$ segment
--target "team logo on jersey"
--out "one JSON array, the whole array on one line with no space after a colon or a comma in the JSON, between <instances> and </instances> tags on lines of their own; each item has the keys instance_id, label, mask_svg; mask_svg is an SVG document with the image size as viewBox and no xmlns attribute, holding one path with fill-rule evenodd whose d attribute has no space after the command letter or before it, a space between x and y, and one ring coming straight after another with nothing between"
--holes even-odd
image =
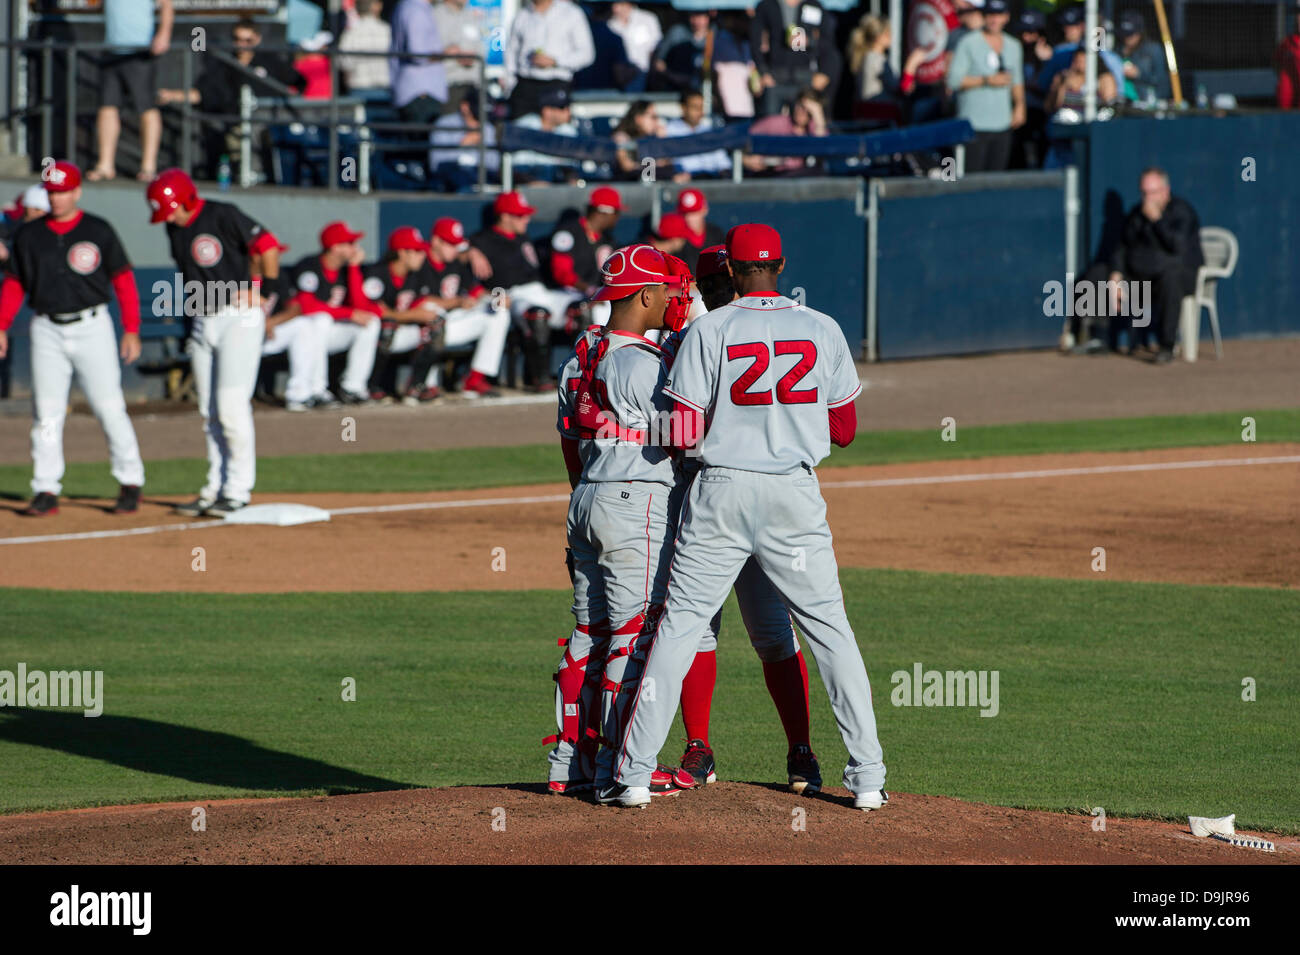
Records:
<instances>
[{"instance_id":1,"label":"team logo on jersey","mask_svg":"<svg viewBox=\"0 0 1300 955\"><path fill-rule=\"evenodd\" d=\"M455 274L450 274L441 279L439 287L439 298L452 298L458 296L460 289L460 276Z\"/></svg>"},{"instance_id":2,"label":"team logo on jersey","mask_svg":"<svg viewBox=\"0 0 1300 955\"><path fill-rule=\"evenodd\" d=\"M313 271L304 271L297 277L297 285L300 290L307 293L313 293L319 288L319 278Z\"/></svg>"},{"instance_id":3,"label":"team logo on jersey","mask_svg":"<svg viewBox=\"0 0 1300 955\"><path fill-rule=\"evenodd\" d=\"M539 263L537 254L531 242L526 241L521 244L521 249L525 259L532 267L537 267Z\"/></svg>"},{"instance_id":4,"label":"team logo on jersey","mask_svg":"<svg viewBox=\"0 0 1300 955\"><path fill-rule=\"evenodd\" d=\"M575 241L573 234L567 231L557 231L552 238L552 248L557 252L566 253L574 249Z\"/></svg>"},{"instance_id":5,"label":"team logo on jersey","mask_svg":"<svg viewBox=\"0 0 1300 955\"><path fill-rule=\"evenodd\" d=\"M383 280L376 276L372 276L365 279L362 286L362 290L366 297L372 300L379 300L383 295L385 288Z\"/></svg>"},{"instance_id":6,"label":"team logo on jersey","mask_svg":"<svg viewBox=\"0 0 1300 955\"><path fill-rule=\"evenodd\" d=\"M102 255L97 245L88 241L82 241L74 244L67 253L67 264L74 271L83 275L89 275L98 269L102 260Z\"/></svg>"},{"instance_id":7,"label":"team logo on jersey","mask_svg":"<svg viewBox=\"0 0 1300 955\"><path fill-rule=\"evenodd\" d=\"M223 254L223 247L221 241L211 234L204 233L195 237L191 244L190 252L192 258L197 265L204 268L210 268L216 265L221 261Z\"/></svg>"}]
</instances>

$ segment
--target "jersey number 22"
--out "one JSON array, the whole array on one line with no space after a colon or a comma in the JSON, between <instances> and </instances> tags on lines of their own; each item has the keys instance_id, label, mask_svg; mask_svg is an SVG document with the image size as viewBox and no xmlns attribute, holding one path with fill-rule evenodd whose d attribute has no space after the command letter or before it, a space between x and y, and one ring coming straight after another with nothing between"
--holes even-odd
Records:
<instances>
[{"instance_id":1,"label":"jersey number 22","mask_svg":"<svg viewBox=\"0 0 1300 955\"><path fill-rule=\"evenodd\" d=\"M757 392L748 390L769 368L772 356L765 342L753 342L727 346L727 361L750 359L751 363L732 384L730 394L735 405L770 405L774 402L771 389ZM795 387L815 366L818 350L813 342L805 340L775 341L772 348L776 356L799 355L800 359L778 382L775 390L777 402L784 404L815 403L818 399L818 388L800 389Z\"/></svg>"}]
</instances>

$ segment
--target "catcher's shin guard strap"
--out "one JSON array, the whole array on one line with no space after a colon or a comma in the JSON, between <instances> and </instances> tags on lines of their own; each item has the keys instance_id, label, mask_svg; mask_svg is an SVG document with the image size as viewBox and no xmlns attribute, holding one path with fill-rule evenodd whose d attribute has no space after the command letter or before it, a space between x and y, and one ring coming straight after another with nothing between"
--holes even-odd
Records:
<instances>
[{"instance_id":1,"label":"catcher's shin guard strap","mask_svg":"<svg viewBox=\"0 0 1300 955\"><path fill-rule=\"evenodd\" d=\"M583 740L584 705L583 690L588 681L587 668L589 657L575 658L567 648L553 678L556 683L556 720L558 733L543 740L544 745L562 741L577 744Z\"/></svg>"}]
</instances>

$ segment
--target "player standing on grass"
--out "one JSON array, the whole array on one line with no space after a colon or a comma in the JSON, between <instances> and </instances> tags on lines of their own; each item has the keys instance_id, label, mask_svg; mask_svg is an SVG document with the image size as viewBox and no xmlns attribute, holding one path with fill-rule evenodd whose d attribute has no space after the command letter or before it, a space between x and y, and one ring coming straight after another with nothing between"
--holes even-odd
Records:
<instances>
[{"instance_id":1,"label":"player standing on grass","mask_svg":"<svg viewBox=\"0 0 1300 955\"><path fill-rule=\"evenodd\" d=\"M843 777L859 809L878 809L886 803L885 768L877 734L867 673L845 613L832 541L814 468L828 453L831 442L846 447L857 429L853 403L861 388L843 333L830 317L797 304L776 292L777 277L784 268L779 235L767 225L747 224L733 228L727 238L728 269L739 297L688 328L663 391L686 420L683 432L703 435L697 446L703 469L689 489L669 574L665 603L620 742L612 783L596 794L600 803L642 807L650 801L651 777L677 707L682 684L712 618L748 560L753 556L776 588L812 647L850 758Z\"/></svg>"},{"instance_id":2,"label":"player standing on grass","mask_svg":"<svg viewBox=\"0 0 1300 955\"><path fill-rule=\"evenodd\" d=\"M233 204L200 198L190 176L178 168L162 171L146 188L152 224L165 223L172 256L188 290L202 291L195 305L187 290L185 311L186 351L191 360L199 410L204 422L209 465L207 479L195 500L177 507L175 512L189 516L224 516L248 505L256 475L254 420L251 403L260 362L266 316L260 302L260 284L279 284L279 242Z\"/></svg>"},{"instance_id":3,"label":"player standing on grass","mask_svg":"<svg viewBox=\"0 0 1300 955\"><path fill-rule=\"evenodd\" d=\"M8 353L8 329L27 295L35 313L30 326L34 419L31 431L34 499L21 513L28 516L56 515L65 467L62 437L73 372L108 440L112 473L121 486L113 513L136 512L145 471L122 391L119 358L129 364L140 356L138 293L131 265L114 229L106 221L76 208L81 196L81 172L73 163L59 160L46 168L42 175L50 209L49 214L25 224L17 231L0 295L0 359ZM115 293L121 312L123 335L119 348L106 302Z\"/></svg>"}]
</instances>

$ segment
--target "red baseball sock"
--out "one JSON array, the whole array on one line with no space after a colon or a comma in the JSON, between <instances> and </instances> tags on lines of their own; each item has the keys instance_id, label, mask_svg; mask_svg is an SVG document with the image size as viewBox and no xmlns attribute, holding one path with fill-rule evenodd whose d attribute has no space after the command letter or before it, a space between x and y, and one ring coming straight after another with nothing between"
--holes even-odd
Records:
<instances>
[{"instance_id":1,"label":"red baseball sock","mask_svg":"<svg viewBox=\"0 0 1300 955\"><path fill-rule=\"evenodd\" d=\"M794 655L780 662L763 662L763 668L766 685L778 711L790 747L800 744L810 745L810 728L808 674L806 663L801 650Z\"/></svg>"},{"instance_id":2,"label":"red baseball sock","mask_svg":"<svg viewBox=\"0 0 1300 955\"><path fill-rule=\"evenodd\" d=\"M707 746L710 718L711 702L716 680L716 651L696 653L691 667L683 681L681 696L681 708L688 740L701 739Z\"/></svg>"}]
</instances>

